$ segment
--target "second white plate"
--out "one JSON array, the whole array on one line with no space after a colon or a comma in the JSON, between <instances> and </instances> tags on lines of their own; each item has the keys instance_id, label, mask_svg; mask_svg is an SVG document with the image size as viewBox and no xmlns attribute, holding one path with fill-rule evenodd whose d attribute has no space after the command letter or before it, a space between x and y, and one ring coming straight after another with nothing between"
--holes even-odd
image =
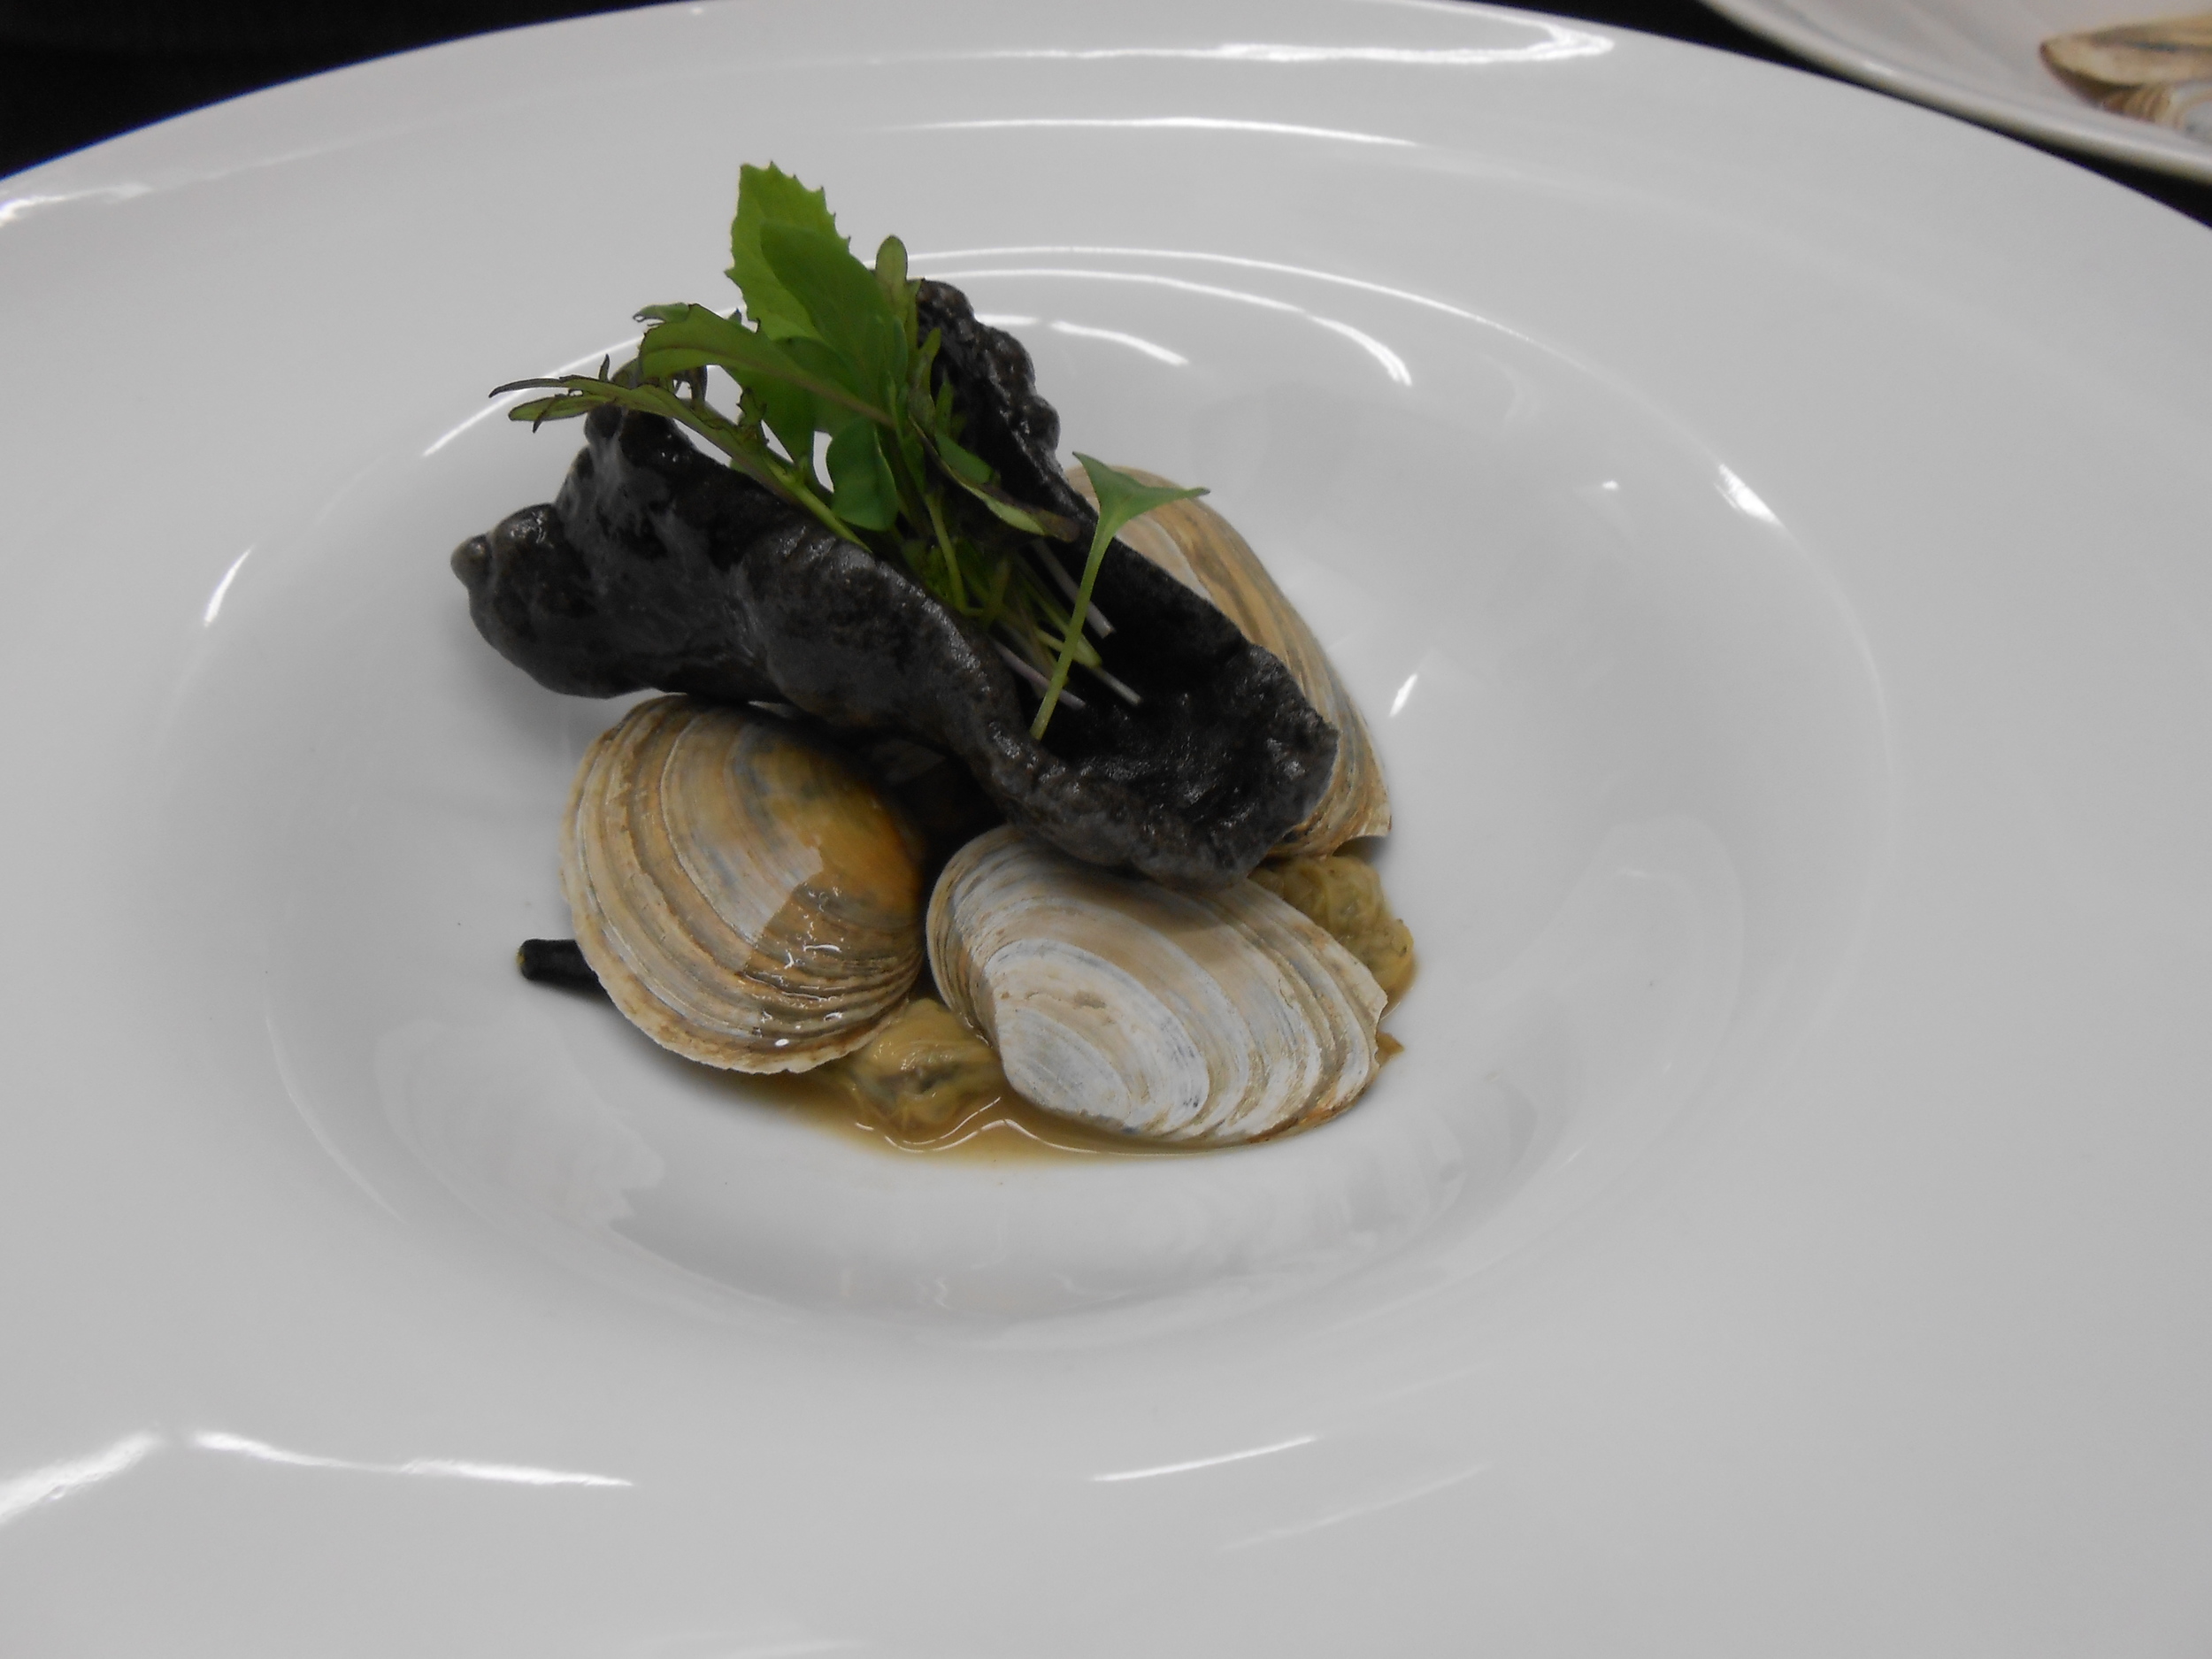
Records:
<instances>
[{"instance_id":1,"label":"second white plate","mask_svg":"<svg viewBox=\"0 0 2212 1659\"><path fill-rule=\"evenodd\" d=\"M2047 37L2201 9L2201 0L1706 0L1713 9L1816 62L1871 85L2039 140L2206 182L2212 182L2212 146L2172 130L2101 110L2070 91L2040 61L2038 47Z\"/></svg>"}]
</instances>

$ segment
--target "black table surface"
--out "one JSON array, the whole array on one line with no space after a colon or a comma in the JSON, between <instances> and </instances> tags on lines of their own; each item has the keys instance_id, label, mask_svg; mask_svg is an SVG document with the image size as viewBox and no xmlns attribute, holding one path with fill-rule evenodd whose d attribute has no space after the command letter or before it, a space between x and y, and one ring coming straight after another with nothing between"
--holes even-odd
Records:
<instances>
[{"instance_id":1,"label":"black table surface","mask_svg":"<svg viewBox=\"0 0 2212 1659\"><path fill-rule=\"evenodd\" d=\"M595 0L349 0L346 5L300 5L294 0L0 0L0 176L152 121L286 80L486 28L616 8ZM1824 74L1780 48L1722 18L1695 0L1561 0L1531 9L1640 29ZM2212 188L2118 163L2075 157L2054 149L2055 153L2212 226Z\"/></svg>"}]
</instances>

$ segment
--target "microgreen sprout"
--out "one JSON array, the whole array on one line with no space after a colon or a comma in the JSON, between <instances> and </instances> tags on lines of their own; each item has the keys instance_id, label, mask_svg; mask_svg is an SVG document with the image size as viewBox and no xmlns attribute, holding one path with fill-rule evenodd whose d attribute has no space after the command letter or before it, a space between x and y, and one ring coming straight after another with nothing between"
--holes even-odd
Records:
<instances>
[{"instance_id":1,"label":"microgreen sprout","mask_svg":"<svg viewBox=\"0 0 2212 1659\"><path fill-rule=\"evenodd\" d=\"M1061 642L1053 671L1032 726L1033 738L1041 738L1057 702L1063 697L1069 672L1084 644L1080 622L1089 610L1092 591L1107 548L1122 527L1156 507L1207 494L1205 488L1149 485L1079 451L1076 457L1084 468L1098 503L1097 524L1072 603L1073 619ZM1110 686L1120 686L1100 670Z\"/></svg>"}]
</instances>

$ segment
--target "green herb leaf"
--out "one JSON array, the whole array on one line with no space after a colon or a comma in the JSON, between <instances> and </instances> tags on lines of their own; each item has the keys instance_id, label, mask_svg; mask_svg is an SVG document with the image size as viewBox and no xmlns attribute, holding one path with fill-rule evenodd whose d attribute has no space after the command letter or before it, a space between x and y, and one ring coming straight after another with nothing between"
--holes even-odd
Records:
<instances>
[{"instance_id":1,"label":"green herb leaf","mask_svg":"<svg viewBox=\"0 0 2212 1659\"><path fill-rule=\"evenodd\" d=\"M1020 502L994 482L977 483L948 466L946 471L962 488L985 506L1000 521L1027 534L1045 536L1056 541L1074 541L1080 528L1076 522L1062 515Z\"/></svg>"},{"instance_id":2,"label":"green herb leaf","mask_svg":"<svg viewBox=\"0 0 2212 1659\"><path fill-rule=\"evenodd\" d=\"M879 400L885 385L904 382L909 347L899 316L872 273L851 255L843 239L812 229L771 223L763 227L759 240L767 262L789 292L803 296L813 325L812 336L847 365L846 383L857 396Z\"/></svg>"},{"instance_id":3,"label":"green herb leaf","mask_svg":"<svg viewBox=\"0 0 2212 1659\"><path fill-rule=\"evenodd\" d=\"M809 392L784 382L764 380L747 388L753 398L766 430L778 440L795 468L812 477L815 434L826 421L826 404Z\"/></svg>"},{"instance_id":4,"label":"green herb leaf","mask_svg":"<svg viewBox=\"0 0 2212 1659\"><path fill-rule=\"evenodd\" d=\"M1125 526L1156 508L1177 501L1198 497L1210 493L1206 488L1148 485L1092 457L1078 452L1075 457L1083 467L1099 503L1098 526L1093 541L1094 561L1104 547Z\"/></svg>"},{"instance_id":5,"label":"green herb leaf","mask_svg":"<svg viewBox=\"0 0 2212 1659\"><path fill-rule=\"evenodd\" d=\"M897 520L900 503L897 488L879 442L879 429L868 422L852 419L832 438L826 451L826 465L833 491L832 506L841 518L858 528L879 531L890 529Z\"/></svg>"},{"instance_id":6,"label":"green herb leaf","mask_svg":"<svg viewBox=\"0 0 2212 1659\"><path fill-rule=\"evenodd\" d=\"M983 460L968 450L948 434L940 432L933 434L933 449L949 472L964 483L979 486L990 483L994 477L993 469Z\"/></svg>"},{"instance_id":7,"label":"green herb leaf","mask_svg":"<svg viewBox=\"0 0 2212 1659\"><path fill-rule=\"evenodd\" d=\"M526 401L509 410L509 418L515 421L529 423L534 428L546 421L575 418L588 413L596 404L593 399L565 394Z\"/></svg>"},{"instance_id":8,"label":"green herb leaf","mask_svg":"<svg viewBox=\"0 0 2212 1659\"><path fill-rule=\"evenodd\" d=\"M726 273L742 292L749 319L772 340L814 334L815 326L809 305L787 288L763 251L762 233L770 225L815 232L845 245L821 189L810 190L772 165L764 169L748 165L741 168L738 203L731 230L732 264Z\"/></svg>"},{"instance_id":9,"label":"green herb leaf","mask_svg":"<svg viewBox=\"0 0 2212 1659\"><path fill-rule=\"evenodd\" d=\"M907 251L902 240L895 235L886 237L879 248L874 270L875 278L886 295L907 339L912 341L918 333L917 309L919 282L909 280Z\"/></svg>"},{"instance_id":10,"label":"green herb leaf","mask_svg":"<svg viewBox=\"0 0 2212 1659\"><path fill-rule=\"evenodd\" d=\"M778 380L876 419L885 419L873 405L848 390L837 379L803 368L792 349L700 305L655 306L640 314L650 322L639 347L638 373L645 380L662 380L703 366L720 366L744 386Z\"/></svg>"}]
</instances>

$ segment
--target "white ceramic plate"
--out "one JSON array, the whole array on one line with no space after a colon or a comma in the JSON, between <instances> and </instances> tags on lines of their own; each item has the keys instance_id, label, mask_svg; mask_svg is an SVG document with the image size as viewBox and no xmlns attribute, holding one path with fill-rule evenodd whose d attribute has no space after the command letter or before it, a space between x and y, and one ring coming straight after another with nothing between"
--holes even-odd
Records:
<instances>
[{"instance_id":1,"label":"white ceramic plate","mask_svg":"<svg viewBox=\"0 0 2212 1659\"><path fill-rule=\"evenodd\" d=\"M257 95L13 179L0 212L8 800L0 1184L0 1650L43 1655L561 1655L2175 1653L2211 1640L2212 1209L2212 562L2206 558L2212 237L2132 195L1982 133L1864 93L1671 44L1462 6L1150 0L1115 7L680 6L472 42ZM1379 727L1402 826L1385 861L1426 964L1394 1024L1409 1051L1345 1119L1278 1146L1183 1160L952 1164L870 1150L665 1058L595 1006L515 978L515 940L563 930L551 849L568 771L609 709L541 693L475 640L444 557L457 540L556 487L574 439L483 418L485 388L614 345L642 301L715 296L736 165L772 157L820 183L864 240L893 228L1030 340L1071 443L1210 483L1319 626Z\"/></svg>"},{"instance_id":2,"label":"white ceramic plate","mask_svg":"<svg viewBox=\"0 0 2212 1659\"><path fill-rule=\"evenodd\" d=\"M2052 36L2201 11L2200 0L1705 0L1711 8L1816 62L1876 87L2050 143L2212 183L2212 144L2160 126L2101 111L2053 76L2038 54L2040 42Z\"/></svg>"}]
</instances>

